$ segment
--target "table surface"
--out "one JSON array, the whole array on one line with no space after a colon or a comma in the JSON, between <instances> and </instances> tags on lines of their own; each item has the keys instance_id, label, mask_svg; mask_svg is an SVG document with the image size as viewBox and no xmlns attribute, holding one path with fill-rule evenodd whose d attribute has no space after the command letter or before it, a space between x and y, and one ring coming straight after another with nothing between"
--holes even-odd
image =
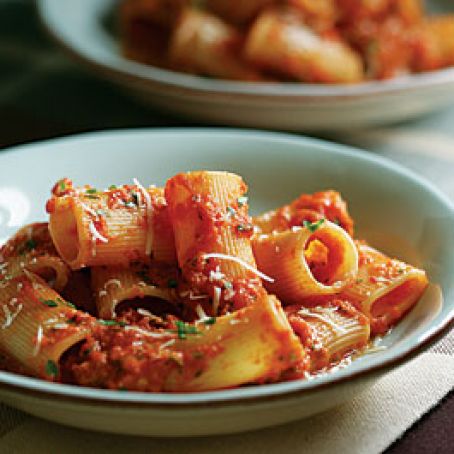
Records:
<instances>
[{"instance_id":1,"label":"table surface","mask_svg":"<svg viewBox=\"0 0 454 454\"><path fill-rule=\"evenodd\" d=\"M42 29L30 0L0 0L0 149L11 145L78 132L113 128L179 126L202 126L192 122L153 110L137 101L117 87L92 75L72 61L55 46ZM454 200L454 106L424 118L389 127L327 135L323 138L363 147L401 163L430 180ZM452 452L454 444L454 432L450 428L454 415L454 395L452 391L439 405L421 419L387 450L388 453L439 452Z\"/></svg>"}]
</instances>

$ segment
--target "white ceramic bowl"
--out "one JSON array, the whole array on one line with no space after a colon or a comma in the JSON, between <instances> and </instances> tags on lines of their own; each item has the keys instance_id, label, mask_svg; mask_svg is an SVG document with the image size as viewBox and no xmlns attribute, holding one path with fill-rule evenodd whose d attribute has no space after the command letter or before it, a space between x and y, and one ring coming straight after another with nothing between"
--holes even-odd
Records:
<instances>
[{"instance_id":1,"label":"white ceramic bowl","mask_svg":"<svg viewBox=\"0 0 454 454\"><path fill-rule=\"evenodd\" d=\"M168 129L164 130L134 130L88 134L21 146L0 153L0 238L6 238L24 223L45 218L44 207L51 186L59 177L68 176L79 184L90 183L100 188L115 183L129 183L135 176L145 184L163 184L167 178L181 171L195 169L229 170L241 174L249 185L250 204L256 213L282 204L298 196L301 192L335 188L347 199L360 237L364 236L374 245L426 269L433 285L408 317L385 338L387 349L355 360L349 367L316 379L193 394L154 394L100 390L50 383L0 371L0 400L30 413L68 425L118 433L173 436L229 433L274 425L317 413L351 398L392 368L406 361L442 335L454 317L454 248L454 211L449 201L429 184L398 165L358 150L310 139L280 134L228 130Z\"/></svg>"},{"instance_id":2,"label":"white ceramic bowl","mask_svg":"<svg viewBox=\"0 0 454 454\"><path fill-rule=\"evenodd\" d=\"M118 2L114 0L38 0L39 11L44 24L60 44L99 74L120 84L135 93L141 100L164 109L187 116L191 119L220 124L290 130L334 130L393 122L410 118L450 104L454 99L454 68L384 81L373 82L350 86L295 84L262 84L226 81L205 78L178 73L140 64L122 57L115 34L109 32L106 21ZM454 11L453 3L446 0L431 0L432 8L438 11Z\"/></svg>"}]
</instances>

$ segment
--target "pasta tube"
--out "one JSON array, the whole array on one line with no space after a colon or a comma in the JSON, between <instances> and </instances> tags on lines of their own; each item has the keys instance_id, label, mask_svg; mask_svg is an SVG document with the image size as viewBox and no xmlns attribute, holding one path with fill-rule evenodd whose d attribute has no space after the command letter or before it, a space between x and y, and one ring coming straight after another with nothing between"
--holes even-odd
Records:
<instances>
[{"instance_id":1,"label":"pasta tube","mask_svg":"<svg viewBox=\"0 0 454 454\"><path fill-rule=\"evenodd\" d=\"M152 255L154 259L171 263L175 261L175 252L173 234L162 189L153 187L146 189L138 182L133 186L112 187L105 191L98 191L92 187L74 188L69 180L61 180L54 189L53 196L48 202L46 208L50 215L49 229L56 248L60 255L73 270L89 266L124 265L137 260L146 260Z\"/></svg>"},{"instance_id":2,"label":"pasta tube","mask_svg":"<svg viewBox=\"0 0 454 454\"><path fill-rule=\"evenodd\" d=\"M0 350L17 362L28 373L35 376L52 380L59 378L59 371L58 364L61 357L65 352L88 336L94 319L90 316L73 308L70 304L65 301L42 280L26 270L25 273L11 280L0 290Z\"/></svg>"},{"instance_id":3,"label":"pasta tube","mask_svg":"<svg viewBox=\"0 0 454 454\"><path fill-rule=\"evenodd\" d=\"M364 76L361 58L356 52L341 41L323 38L301 23L293 16L273 10L269 10L262 13L251 27L245 42L244 54L247 60L260 67L304 82L323 83L352 83L361 81Z\"/></svg>"},{"instance_id":4,"label":"pasta tube","mask_svg":"<svg viewBox=\"0 0 454 454\"><path fill-rule=\"evenodd\" d=\"M291 306L286 310L290 323L296 334L300 336L302 342L310 356L310 368L312 372L328 367L344 358L347 354L367 346L370 335L370 326L367 318L348 303L340 300L334 300L329 303L309 308L301 306Z\"/></svg>"},{"instance_id":5,"label":"pasta tube","mask_svg":"<svg viewBox=\"0 0 454 454\"><path fill-rule=\"evenodd\" d=\"M298 339L293 333L280 304L275 297L265 295L255 303L234 313L218 318L215 324L200 323L197 327L201 335L192 335L183 340L179 340L169 348L183 353L183 364L181 368L173 371L166 382L165 391L198 391L232 387L247 383L271 381L277 380L283 372L302 360L305 354Z\"/></svg>"},{"instance_id":6,"label":"pasta tube","mask_svg":"<svg viewBox=\"0 0 454 454\"><path fill-rule=\"evenodd\" d=\"M352 284L344 289L342 294L370 319L372 334L381 334L385 332L396 323L416 304L428 285L428 280L425 272L412 266L395 259L391 259L378 251L361 242L356 242L359 253L359 266L357 278Z\"/></svg>"},{"instance_id":7,"label":"pasta tube","mask_svg":"<svg viewBox=\"0 0 454 454\"><path fill-rule=\"evenodd\" d=\"M176 301L176 291L166 283L165 287L157 282L152 281L147 267L141 266L140 268L104 267L93 267L91 271L91 284L95 297L98 315L103 319L113 319L116 315L116 309L120 304L125 305L125 303L136 303L136 306L144 308L145 307L152 309L157 300L163 300L171 303Z\"/></svg>"},{"instance_id":8,"label":"pasta tube","mask_svg":"<svg viewBox=\"0 0 454 454\"><path fill-rule=\"evenodd\" d=\"M231 305L235 308L243 307L256 299L261 283L258 277L261 273L257 271L250 240L253 230L247 211L247 199L244 195L247 188L241 177L227 172L215 172L201 171L180 174L168 180L165 193L175 234L175 241L179 266L190 286L203 294L207 294L213 298L213 314L217 314L219 306Z\"/></svg>"},{"instance_id":9,"label":"pasta tube","mask_svg":"<svg viewBox=\"0 0 454 454\"><path fill-rule=\"evenodd\" d=\"M338 293L355 278L358 270L358 254L352 239L343 229L328 221L321 220L304 228L295 228L284 232L260 236L253 241L254 254L260 269L265 273L273 277L274 282L265 282L268 291L275 294L284 302L294 304L301 303L304 298L313 297Z\"/></svg>"},{"instance_id":10,"label":"pasta tube","mask_svg":"<svg viewBox=\"0 0 454 454\"><path fill-rule=\"evenodd\" d=\"M52 242L49 232L47 223L35 223L22 227L0 250L0 289L2 285L2 281L6 281L24 272L24 268L38 275L57 291L61 291L66 285L68 281L70 271L68 267L58 255Z\"/></svg>"},{"instance_id":11,"label":"pasta tube","mask_svg":"<svg viewBox=\"0 0 454 454\"><path fill-rule=\"evenodd\" d=\"M241 43L241 35L233 28L218 18L207 13L191 9L187 9L182 15L175 29L171 38L169 50L170 61L177 69L189 72L223 78L254 81L259 79L257 72L249 67L239 56L239 47Z\"/></svg>"}]
</instances>

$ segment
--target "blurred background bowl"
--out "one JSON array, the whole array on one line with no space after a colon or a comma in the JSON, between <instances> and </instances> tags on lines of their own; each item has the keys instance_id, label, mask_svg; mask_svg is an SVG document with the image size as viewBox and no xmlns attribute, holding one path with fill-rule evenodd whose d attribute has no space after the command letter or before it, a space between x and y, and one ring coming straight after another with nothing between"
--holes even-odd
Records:
<instances>
[{"instance_id":1,"label":"blurred background bowl","mask_svg":"<svg viewBox=\"0 0 454 454\"><path fill-rule=\"evenodd\" d=\"M58 42L72 54L102 76L115 82L129 90L145 102L171 112L186 116L192 120L228 125L300 131L331 131L391 123L416 117L451 104L454 100L454 68L399 77L391 80L370 82L353 85L320 85L297 83L257 83L217 80L170 71L138 63L127 59L121 55L115 24L115 12L118 4L118 0L38 0L37 4L43 23ZM429 10L436 12L454 12L454 4L446 0L434 0L428 3Z\"/></svg>"}]
</instances>

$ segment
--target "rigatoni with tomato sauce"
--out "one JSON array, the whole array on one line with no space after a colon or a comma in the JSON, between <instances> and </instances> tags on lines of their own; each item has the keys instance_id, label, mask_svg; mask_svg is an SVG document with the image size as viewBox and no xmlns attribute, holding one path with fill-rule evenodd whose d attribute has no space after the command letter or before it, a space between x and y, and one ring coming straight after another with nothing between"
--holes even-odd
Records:
<instances>
[{"instance_id":1,"label":"rigatoni with tomato sauce","mask_svg":"<svg viewBox=\"0 0 454 454\"><path fill-rule=\"evenodd\" d=\"M356 243L359 254L359 267L357 277L350 286L343 289L342 296L352 303L369 318L373 335L384 334L402 318L418 301L428 286L427 274L422 270L395 259L391 258L362 242L357 241Z\"/></svg>"},{"instance_id":2,"label":"rigatoni with tomato sauce","mask_svg":"<svg viewBox=\"0 0 454 454\"><path fill-rule=\"evenodd\" d=\"M160 392L164 391L179 392L189 392L228 388L245 384L278 380L284 372L303 360L305 353L297 337L293 332L279 303L275 298L262 293L259 300L247 307L216 319L208 317L193 324L177 321L168 323L165 327L151 331L135 326L100 326L92 337L67 359L64 366L70 381L87 386L97 386L101 383L108 388Z\"/></svg>"},{"instance_id":3,"label":"rigatoni with tomato sauce","mask_svg":"<svg viewBox=\"0 0 454 454\"><path fill-rule=\"evenodd\" d=\"M50 216L49 222L50 232L56 248L60 255L72 269L79 269L87 266L126 265L132 261L154 259L170 263L175 262L175 250L172 230L162 189L154 187L145 189L139 182L130 186L111 187L107 190L100 191L89 186L76 189L69 180L62 180L55 185L51 199L47 203L46 208Z\"/></svg>"},{"instance_id":4,"label":"rigatoni with tomato sauce","mask_svg":"<svg viewBox=\"0 0 454 454\"><path fill-rule=\"evenodd\" d=\"M88 314L77 310L69 303L64 300L40 278L26 270L23 274L12 279L0 291L0 351L17 364L28 374L49 380L56 380L59 375L59 362L65 352L85 339L89 337L96 320Z\"/></svg>"},{"instance_id":5,"label":"rigatoni with tomato sauce","mask_svg":"<svg viewBox=\"0 0 454 454\"><path fill-rule=\"evenodd\" d=\"M253 228L248 212L246 193L247 187L241 177L231 173L221 172L198 171L179 174L168 180L165 190L165 194L175 235L175 242L179 266L188 284L202 294L207 294L213 299L212 315L217 315L246 306L257 299L258 292L262 289L260 276L264 277L257 269L250 240L253 233Z\"/></svg>"},{"instance_id":6,"label":"rigatoni with tomato sauce","mask_svg":"<svg viewBox=\"0 0 454 454\"><path fill-rule=\"evenodd\" d=\"M42 278L53 288L57 291L63 290L68 282L70 271L69 267L60 257L55 248L49 233L48 223L33 223L23 227L0 248L0 291L7 281L21 274L26 270L33 272Z\"/></svg>"},{"instance_id":7,"label":"rigatoni with tomato sauce","mask_svg":"<svg viewBox=\"0 0 454 454\"><path fill-rule=\"evenodd\" d=\"M273 277L274 282L264 282L268 291L277 295L280 299L288 304L298 304L306 298L337 294L351 282L355 279L358 271L358 254L352 239L342 228L328 221L322 219L314 223L306 223L305 227L294 227L290 230L263 235L258 235L252 242L255 257L259 268L265 273Z\"/></svg>"}]
</instances>

